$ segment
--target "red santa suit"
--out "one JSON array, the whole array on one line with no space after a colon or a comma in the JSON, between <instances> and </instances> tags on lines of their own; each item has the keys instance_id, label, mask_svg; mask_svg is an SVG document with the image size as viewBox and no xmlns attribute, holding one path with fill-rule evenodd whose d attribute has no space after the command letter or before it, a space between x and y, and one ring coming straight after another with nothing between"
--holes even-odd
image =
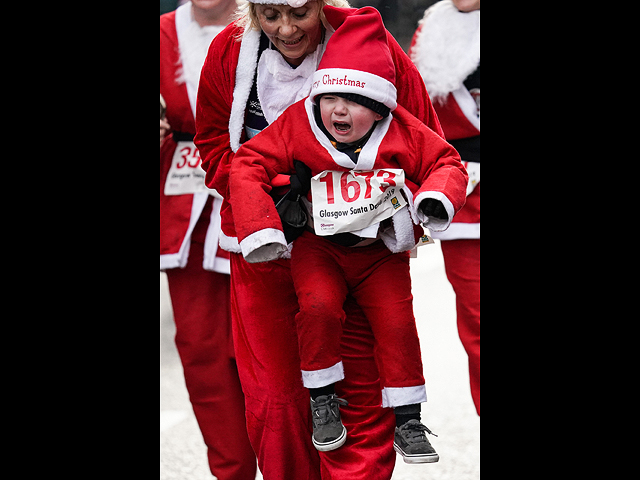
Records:
<instances>
[{"instance_id":1,"label":"red santa suit","mask_svg":"<svg viewBox=\"0 0 640 480\"><path fill-rule=\"evenodd\" d=\"M419 342L413 316L408 251L416 245L411 217L429 222L435 230L445 230L450 222L426 216L412 206L427 198L435 198L443 202L450 219L465 202L467 176L456 152L450 145L400 106L378 124L360 154L356 165L344 154L335 149L315 121L311 97L289 108L259 136L244 144L235 157L230 179L230 199L233 207L236 230L243 254L250 261L271 261L288 250L277 209L269 194L271 181L279 174L294 172L293 159L305 162L315 176L327 170L340 172L359 171L364 173L382 169L403 169L407 179L420 186L415 193L405 188L412 202L392 216L393 229L372 245L360 247L344 247L307 232L294 242L291 254L293 277L301 310L297 317L301 356L302 379L306 388L315 388L344 379L343 364L337 342L343 318L342 307L347 291L352 291L365 311L377 340L377 356L381 371L382 403L386 408L426 401ZM342 69L338 75L335 68L333 74L355 80L362 78L356 70ZM324 71L319 69L313 77L321 79ZM327 90L342 91L340 86L328 86ZM318 304L332 307L317 309ZM328 50L320 66L329 55ZM358 66L355 61L346 64Z\"/></svg>"},{"instance_id":2,"label":"red santa suit","mask_svg":"<svg viewBox=\"0 0 640 480\"><path fill-rule=\"evenodd\" d=\"M344 446L337 450L318 454L311 441L311 424L308 393L300 380L300 362L294 316L299 308L291 277L289 260L283 259L261 264L250 264L243 259L236 235L230 204L227 200L229 171L238 148L248 138L245 123L248 102L259 66L272 67L278 60L276 56L259 56L262 32L231 25L213 41L204 65L198 93L196 142L206 171L206 184L223 194L221 246L231 252L232 313L237 364L246 400L248 430L264 478L356 480L389 480L396 462L393 447L394 418L389 410L382 409L379 376L373 353L374 338L367 320L351 297L345 304L346 319L343 329L341 352L346 378L336 386L337 394L350 397L350 405L343 410L342 419L350 434ZM389 42L399 81L398 102L438 133L442 133L418 71L389 33ZM287 81L279 83L266 67L257 78L258 96L265 86L276 90L260 98L266 116L279 110L272 100L286 106L309 95L310 77L318 63L294 69L282 66L279 73L286 73ZM317 63L325 46L321 44L309 61ZM327 29L324 37L329 37L333 30ZM286 96L293 91L294 98ZM295 76L300 70L302 77Z\"/></svg>"},{"instance_id":3,"label":"red santa suit","mask_svg":"<svg viewBox=\"0 0 640 480\"><path fill-rule=\"evenodd\" d=\"M255 478L256 466L255 455L250 445L245 425L244 400L235 364L231 332L229 266L228 253L218 248L217 240L220 230L220 199L213 197L203 182L172 182L172 175L183 175L174 178L196 180L201 172L198 153L192 141L195 130L194 112L199 73L210 40L222 27L200 27L192 18L190 1L173 12L160 16L160 92L167 104L166 117L174 132L163 140L160 150L160 269L166 271L176 327L176 344L183 367L186 385L195 415L207 447L210 470L220 480L246 480Z\"/></svg>"},{"instance_id":4,"label":"red santa suit","mask_svg":"<svg viewBox=\"0 0 640 480\"><path fill-rule=\"evenodd\" d=\"M295 159L306 163L314 177L326 171L338 172L355 171L369 180L350 193L345 180L342 194L374 198L374 170L400 168L417 187L415 192L405 190L411 201L407 208L392 211L392 229L382 240L366 246L351 248L333 244L326 239L306 232L295 243L291 253L292 273L300 308L296 318L300 349L302 377L305 388L318 388L344 379L344 369L338 346L343 316L342 306L349 291L354 295L365 312L377 340L377 361L381 367L382 405L390 407L426 402L419 341L413 314L408 254L402 254L415 246L412 218L420 217L444 231L450 222L428 217L413 207L415 199L435 198L443 202L450 219L463 206L466 195L467 176L453 147L396 103L395 72L380 14L372 6L356 10L327 7L324 12L328 20L337 29L330 39L317 71L313 75L310 97L290 107L262 133L243 145L237 153L231 169L229 198L234 210L234 221L243 254L250 261L272 260L288 250L276 208L269 194L270 184L277 175L293 172ZM325 93L356 94L384 105L394 112L378 122L354 163L350 157L334 148L329 138L323 133L314 113L317 96ZM371 205L340 212L359 219L366 213L373 214L367 223L375 224L379 217ZM335 186L330 178L331 203L335 204ZM323 206L311 198L311 210L316 211ZM314 218L317 233L323 229ZM390 280L395 288L386 288Z\"/></svg>"},{"instance_id":5,"label":"red santa suit","mask_svg":"<svg viewBox=\"0 0 640 480\"><path fill-rule=\"evenodd\" d=\"M423 77L447 139L459 150L463 162L469 173L468 197L465 206L454 218L450 228L445 232L440 233L434 232L433 237L442 240L442 248L447 276L456 293L457 319L459 335L469 358L469 369L472 398L478 414L480 414L480 150L480 11L459 12L450 0L443 0L427 9L412 40L410 55Z\"/></svg>"}]
</instances>

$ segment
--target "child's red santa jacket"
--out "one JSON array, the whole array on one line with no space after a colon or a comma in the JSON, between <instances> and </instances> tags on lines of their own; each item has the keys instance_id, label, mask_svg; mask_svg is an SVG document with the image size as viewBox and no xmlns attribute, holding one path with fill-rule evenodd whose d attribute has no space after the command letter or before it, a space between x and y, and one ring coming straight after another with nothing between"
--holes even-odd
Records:
<instances>
[{"instance_id":1,"label":"child's red santa jacket","mask_svg":"<svg viewBox=\"0 0 640 480\"><path fill-rule=\"evenodd\" d=\"M216 37L210 47L202 72L198 94L196 118L197 133L194 141L199 149L202 160L202 167L206 172L205 184L210 188L216 189L224 198L221 211L222 223L221 247L229 251L240 253L235 231L231 206L227 200L229 173L235 154L246 139L244 128L245 112L256 69L261 31L249 30L243 34L243 29L232 23ZM439 135L445 137L418 70L393 37L387 32L388 43L396 69L397 102Z\"/></svg>"},{"instance_id":2,"label":"child's red santa jacket","mask_svg":"<svg viewBox=\"0 0 640 480\"><path fill-rule=\"evenodd\" d=\"M459 12L451 0L443 0L427 9L412 39L409 54L423 76L446 138L450 141L480 136L480 124L479 91L471 93L463 83L466 77L479 67L480 59L480 11L465 13ZM434 233L434 237L444 240L480 238L480 196L479 163L475 165L469 164L464 156L462 160L469 172L473 184L469 185L466 204L453 220L452 225L446 232Z\"/></svg>"},{"instance_id":3,"label":"child's red santa jacket","mask_svg":"<svg viewBox=\"0 0 640 480\"><path fill-rule=\"evenodd\" d=\"M298 160L306 163L314 176L326 170L341 171L359 170L366 171L383 168L402 168L406 178L418 186L411 193L408 189L410 205L394 214L395 242L383 239L391 251L402 251L415 246L411 217L438 231L445 230L451 222L428 217L414 207L427 198L435 198L443 203L450 219L464 206L468 176L454 148L400 106L378 124L360 154L355 167L347 155L335 149L315 122L312 103L308 97L293 105L259 135L244 144L237 153L230 171L230 201L234 212L235 228L243 255L249 261L267 261L276 258L286 250L287 243L282 232L281 222L270 194L272 180L279 174L290 174L294 172L293 161Z\"/></svg>"},{"instance_id":4,"label":"child's red santa jacket","mask_svg":"<svg viewBox=\"0 0 640 480\"><path fill-rule=\"evenodd\" d=\"M164 195L164 189L167 177L177 145L172 135L166 137L160 148L160 269L181 268L187 264L192 233L197 222L203 214L209 216L209 223L202 227L206 229L205 246L204 269L229 274L228 253L218 248L218 238L220 230L220 217L218 212L220 200L216 199L212 208L210 194L206 192L180 195ZM195 122L185 83L177 81L181 67L177 28L177 10L160 16L160 92L167 104L166 118L173 131L189 134L195 134Z\"/></svg>"}]
</instances>

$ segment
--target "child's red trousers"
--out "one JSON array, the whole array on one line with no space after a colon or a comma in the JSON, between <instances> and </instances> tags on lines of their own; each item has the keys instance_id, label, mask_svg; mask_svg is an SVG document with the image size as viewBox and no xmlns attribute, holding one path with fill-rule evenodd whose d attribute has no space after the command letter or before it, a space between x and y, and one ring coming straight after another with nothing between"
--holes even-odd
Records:
<instances>
[{"instance_id":1,"label":"child's red trousers","mask_svg":"<svg viewBox=\"0 0 640 480\"><path fill-rule=\"evenodd\" d=\"M294 242L291 262L292 274L300 308L296 318L303 381L306 388L316 388L342 380L344 375L340 345L345 316L343 305L348 294L352 295L362 309L372 329L375 340L375 354L381 381L383 407L391 407L426 402L426 394L419 340L413 312L408 252L393 255L381 240L365 247L343 247L310 232L306 232Z\"/></svg>"}]
</instances>

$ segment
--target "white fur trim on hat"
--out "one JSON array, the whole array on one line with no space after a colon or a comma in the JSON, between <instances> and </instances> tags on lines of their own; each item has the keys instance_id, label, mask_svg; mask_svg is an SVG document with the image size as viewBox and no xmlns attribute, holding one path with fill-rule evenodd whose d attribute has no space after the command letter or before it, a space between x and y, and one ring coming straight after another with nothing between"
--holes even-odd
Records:
<instances>
[{"instance_id":1,"label":"white fur trim on hat","mask_svg":"<svg viewBox=\"0 0 640 480\"><path fill-rule=\"evenodd\" d=\"M315 96L326 93L352 93L361 95L370 98L387 106L392 112L396 107L397 92L394 84L377 75L364 71L341 68L328 68L318 70L314 73L312 81L312 86L310 94L311 99L315 104Z\"/></svg>"},{"instance_id":2,"label":"white fur trim on hat","mask_svg":"<svg viewBox=\"0 0 640 480\"><path fill-rule=\"evenodd\" d=\"M294 8L298 8L306 4L309 0L248 0L251 2L249 3L260 4L283 5L288 5Z\"/></svg>"}]
</instances>

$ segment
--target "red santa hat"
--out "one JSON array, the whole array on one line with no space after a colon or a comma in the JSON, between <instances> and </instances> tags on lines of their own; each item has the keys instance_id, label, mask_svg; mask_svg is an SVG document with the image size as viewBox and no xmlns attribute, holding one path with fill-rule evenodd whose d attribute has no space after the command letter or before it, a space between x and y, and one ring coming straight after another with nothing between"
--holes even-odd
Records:
<instances>
[{"instance_id":1,"label":"red santa hat","mask_svg":"<svg viewBox=\"0 0 640 480\"><path fill-rule=\"evenodd\" d=\"M395 67L387 41L387 33L380 14L375 8L369 6L358 9L342 8L326 6L322 9L328 21L335 30L328 42L318 68L313 76L310 98L313 103L318 95L329 93L348 94L340 95L354 100L383 115L396 108L397 91L395 85ZM374 100L369 105L359 97ZM384 105L383 112L378 108L379 104Z\"/></svg>"}]
</instances>

